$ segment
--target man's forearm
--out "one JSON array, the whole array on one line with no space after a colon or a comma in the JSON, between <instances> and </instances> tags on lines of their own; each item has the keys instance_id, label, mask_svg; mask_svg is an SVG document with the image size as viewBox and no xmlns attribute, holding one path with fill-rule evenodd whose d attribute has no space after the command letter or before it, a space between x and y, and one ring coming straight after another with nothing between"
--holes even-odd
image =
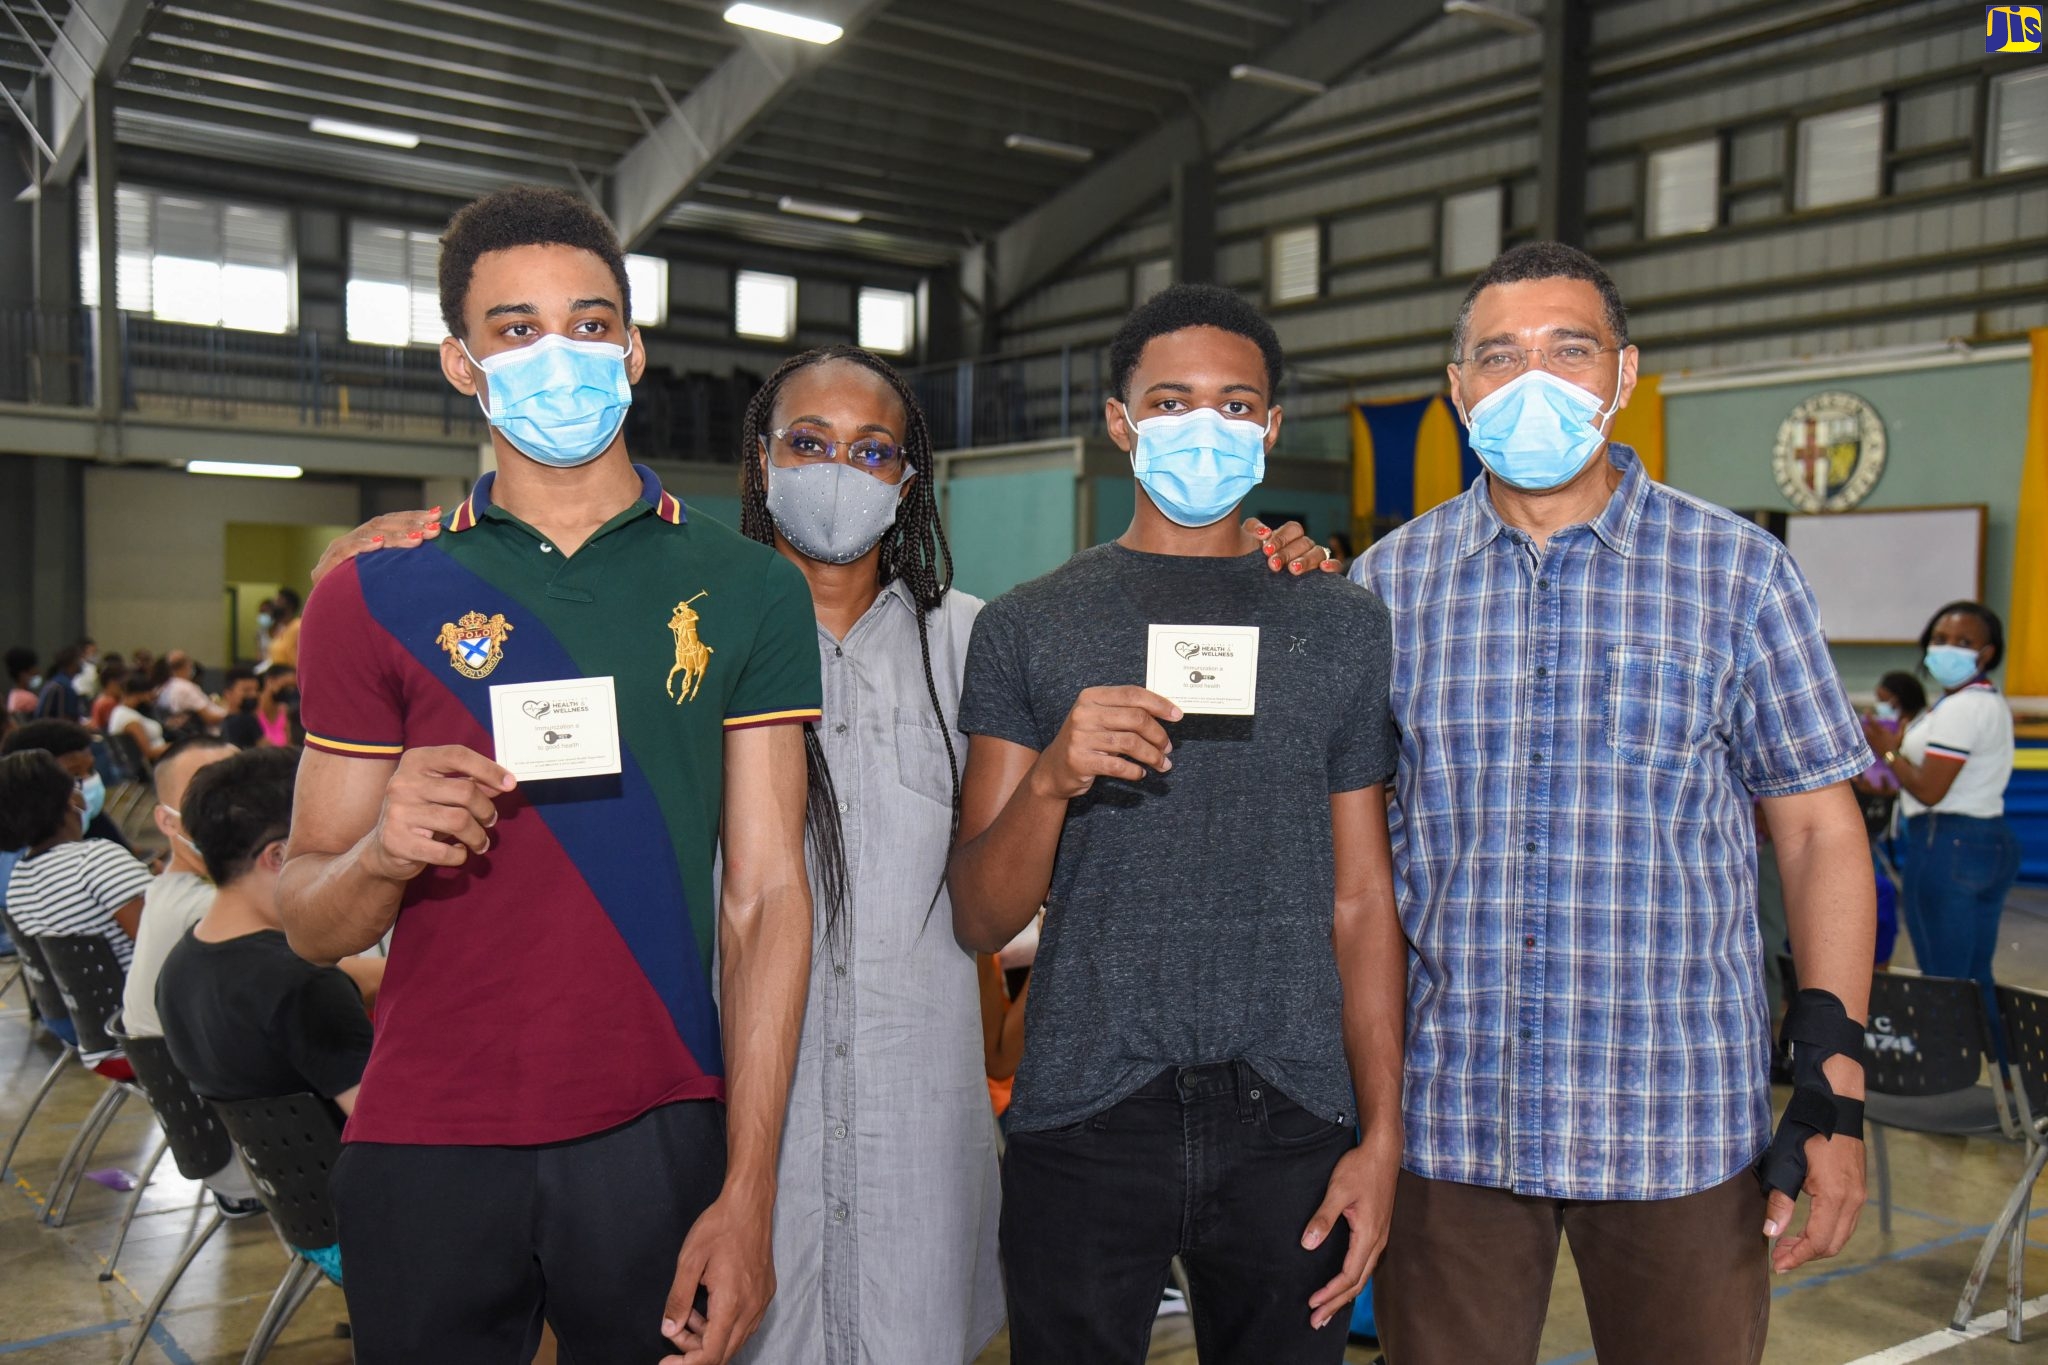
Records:
<instances>
[{"instance_id":1,"label":"man's forearm","mask_svg":"<svg viewBox=\"0 0 2048 1365\"><path fill-rule=\"evenodd\" d=\"M725 1188L768 1210L776 1187L776 1168L808 990L813 909L807 883L801 880L763 893L754 904L727 903L721 910L721 1004L727 1087L728 1161Z\"/></svg>"},{"instance_id":2,"label":"man's forearm","mask_svg":"<svg viewBox=\"0 0 2048 1365\"><path fill-rule=\"evenodd\" d=\"M364 845L374 834L342 854L303 853L289 858L279 879L279 913L292 948L301 956L319 963L333 963L369 949L390 929L402 901L405 883L372 873L365 865Z\"/></svg>"},{"instance_id":3,"label":"man's forearm","mask_svg":"<svg viewBox=\"0 0 2048 1365\"><path fill-rule=\"evenodd\" d=\"M1346 1053L1358 1102L1362 1144L1389 1152L1397 1161L1403 1144L1402 1097L1407 956L1397 916L1390 901L1385 907L1349 912L1340 907L1333 940L1343 992L1343 1028Z\"/></svg>"},{"instance_id":4,"label":"man's forearm","mask_svg":"<svg viewBox=\"0 0 2048 1365\"><path fill-rule=\"evenodd\" d=\"M1801 987L1830 991L1841 1000L1848 1016L1859 1023L1867 1020L1875 934L1875 888L1867 846L1859 820L1853 824L1843 822L1773 834L1784 891L1788 926ZM1863 1070L1852 1057L1834 1056L1823 1067L1836 1094L1859 1099L1864 1095Z\"/></svg>"},{"instance_id":5,"label":"man's forearm","mask_svg":"<svg viewBox=\"0 0 2048 1365\"><path fill-rule=\"evenodd\" d=\"M963 947L980 952L997 952L1023 931L1045 900L1068 807L1067 799L1036 790L1033 768L1017 786L994 821L979 835L963 843L950 860L950 881L956 937Z\"/></svg>"}]
</instances>

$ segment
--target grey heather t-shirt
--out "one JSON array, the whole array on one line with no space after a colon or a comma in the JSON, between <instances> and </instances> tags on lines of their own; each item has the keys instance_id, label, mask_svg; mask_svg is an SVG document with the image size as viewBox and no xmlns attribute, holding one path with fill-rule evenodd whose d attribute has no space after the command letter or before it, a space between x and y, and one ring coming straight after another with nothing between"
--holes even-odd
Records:
<instances>
[{"instance_id":1,"label":"grey heather t-shirt","mask_svg":"<svg viewBox=\"0 0 2048 1365\"><path fill-rule=\"evenodd\" d=\"M1396 749L1389 705L1390 615L1380 599L1336 575L1273 575L1259 556L1198 558L1144 554L1111 544L1082 551L1061 567L986 606L972 633L958 722L963 730L1045 751L1085 687L1144 684L1149 624L1259 626L1256 716L1191 715L1171 725L1173 769L1135 781L1104 779L1070 805L1058 849L1027 1010L1026 1045L1008 1120L1027 1132L1074 1124L1111 1106L1167 1068L1243 1058L1299 1105L1335 1120L1356 1122L1342 1033L1341 990L1331 943L1334 887L1330 795L1380 784L1393 774Z\"/></svg>"}]
</instances>

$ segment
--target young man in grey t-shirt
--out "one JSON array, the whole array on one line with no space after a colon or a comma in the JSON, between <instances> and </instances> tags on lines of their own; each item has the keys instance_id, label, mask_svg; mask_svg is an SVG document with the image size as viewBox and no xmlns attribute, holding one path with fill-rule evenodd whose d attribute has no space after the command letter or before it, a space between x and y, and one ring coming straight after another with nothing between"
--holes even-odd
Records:
<instances>
[{"instance_id":1,"label":"young man in grey t-shirt","mask_svg":"<svg viewBox=\"0 0 2048 1365\"><path fill-rule=\"evenodd\" d=\"M1113 344L1109 434L1131 457L1143 493L1126 534L988 605L970 643L959 723L972 736L951 880L956 936L968 948L993 952L1048 906L1010 1119L1001 1238L1015 1362L1141 1362L1172 1257L1186 1265L1204 1362L1337 1362L1347 1339L1341 1317L1384 1245L1401 1148L1400 1089L1405 947L1395 909L1383 786L1395 766L1388 702L1390 620L1379 599L1333 577L1256 573L1260 544L1232 515L1259 478L1279 427L1280 346L1269 324L1231 291L1183 284L1133 312ZM1185 627L1153 654L1150 626ZM1199 715L1142 686L1150 676Z\"/></svg>"}]
</instances>

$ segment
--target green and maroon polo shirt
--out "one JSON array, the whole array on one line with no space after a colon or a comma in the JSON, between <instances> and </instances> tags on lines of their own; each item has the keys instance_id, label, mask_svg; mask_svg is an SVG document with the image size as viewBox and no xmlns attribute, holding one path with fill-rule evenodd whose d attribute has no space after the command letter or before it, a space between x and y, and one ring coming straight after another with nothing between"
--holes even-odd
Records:
<instances>
[{"instance_id":1,"label":"green and maroon polo shirt","mask_svg":"<svg viewBox=\"0 0 2048 1365\"><path fill-rule=\"evenodd\" d=\"M308 602L301 643L302 716L309 745L335 755L391 760L408 748L457 744L492 756L491 686L609 675L617 691L622 774L529 782L503 798L490 850L457 869L429 869L409 885L396 926L371 1058L347 1138L386 1143L520 1145L555 1142L606 1130L670 1101L723 1097L722 1050L711 972L716 923L711 877L722 802L724 733L736 728L817 720L821 688L814 609L802 574L780 555L683 506L642 468L643 496L566 557L537 532L491 503L491 473L446 519L442 536L414 550L363 555L326 576Z\"/></svg>"}]
</instances>

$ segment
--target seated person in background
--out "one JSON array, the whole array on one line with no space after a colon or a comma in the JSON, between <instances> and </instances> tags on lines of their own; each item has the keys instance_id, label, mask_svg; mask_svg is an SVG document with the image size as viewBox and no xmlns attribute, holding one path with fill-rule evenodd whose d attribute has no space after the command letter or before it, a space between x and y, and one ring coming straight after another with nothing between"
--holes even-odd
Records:
<instances>
[{"instance_id":1,"label":"seated person in background","mask_svg":"<svg viewBox=\"0 0 2048 1365\"><path fill-rule=\"evenodd\" d=\"M87 819L85 838L109 841L132 853L132 847L113 820L104 814L106 789L92 753L93 736L83 725L69 721L44 719L22 724L0 739L0 755L35 750L49 752L78 784L84 796Z\"/></svg>"},{"instance_id":2,"label":"seated person in background","mask_svg":"<svg viewBox=\"0 0 2048 1365\"><path fill-rule=\"evenodd\" d=\"M122 846L86 836L87 802L79 782L56 755L28 748L0 757L0 847L23 850L10 873L4 900L10 917L22 932L37 938L55 935L100 935L107 940L124 970L129 964L151 874L147 868Z\"/></svg>"},{"instance_id":3,"label":"seated person in background","mask_svg":"<svg viewBox=\"0 0 2048 1365\"><path fill-rule=\"evenodd\" d=\"M222 739L203 736L177 743L155 764L155 826L168 842L167 866L145 892L142 916L123 997L123 1028L130 1036L160 1038L163 1031L156 1004L156 987L166 956L210 908L216 891L206 878L204 864L182 827L179 808L191 778L202 768L232 756L237 749ZM233 1159L204 1178L222 1212L231 1218L249 1217L263 1210L256 1189L240 1162Z\"/></svg>"},{"instance_id":4,"label":"seated person in background","mask_svg":"<svg viewBox=\"0 0 2048 1365\"><path fill-rule=\"evenodd\" d=\"M126 666L110 661L99 672L99 692L89 707L89 722L92 728L106 734L113 712L123 701L123 689L128 673Z\"/></svg>"},{"instance_id":5,"label":"seated person in background","mask_svg":"<svg viewBox=\"0 0 2048 1365\"><path fill-rule=\"evenodd\" d=\"M1928 709L1925 688L1913 674L1901 670L1884 674L1874 689L1875 705L1870 719L1888 734L1896 750L1898 737ZM1896 795L1901 788L1897 777L1882 759L1874 756L1871 766L1852 782L1860 796ZM1867 820L1875 809L1872 803L1865 802ZM1881 832L1872 829L1873 838Z\"/></svg>"},{"instance_id":6,"label":"seated person in background","mask_svg":"<svg viewBox=\"0 0 2048 1365\"><path fill-rule=\"evenodd\" d=\"M284 748L292 743L293 715L300 699L296 671L289 665L272 665L263 671L258 682L259 690L248 707L229 717L222 727L222 735L245 749L265 744Z\"/></svg>"},{"instance_id":7,"label":"seated person in background","mask_svg":"<svg viewBox=\"0 0 2048 1365\"><path fill-rule=\"evenodd\" d=\"M1897 825L1896 808L1900 782L1882 758L1874 758L1871 767L1852 781L1862 807L1871 844L1877 897L1876 969L1888 971L1898 929L1898 886L1889 848ZM1873 719L1884 730L1894 750L1899 736L1927 710L1927 695L1919 679L1907 671L1887 672L1876 685Z\"/></svg>"},{"instance_id":8,"label":"seated person in background","mask_svg":"<svg viewBox=\"0 0 2048 1365\"><path fill-rule=\"evenodd\" d=\"M213 701L197 681L198 667L188 652L174 648L164 659L167 675L157 692L156 699L160 715L175 724L195 719L204 726L216 726L229 715L227 708Z\"/></svg>"},{"instance_id":9,"label":"seated person in background","mask_svg":"<svg viewBox=\"0 0 2048 1365\"><path fill-rule=\"evenodd\" d=\"M205 864L182 824L181 809L187 787L199 770L236 754L236 748L223 739L201 737L175 744L155 766L154 785L157 802L153 814L154 823L168 844L166 869L148 887L124 996L124 1025L130 1035L161 1038L163 1031L156 1004L156 985L164 963L177 943L203 918L215 898L215 887L207 880Z\"/></svg>"},{"instance_id":10,"label":"seated person in background","mask_svg":"<svg viewBox=\"0 0 2048 1365\"><path fill-rule=\"evenodd\" d=\"M293 953L279 924L276 888L290 826L298 750L267 747L237 754L201 768L188 784L180 808L184 834L197 846L218 892L204 918L171 950L159 977L156 1002L171 1055L203 1097L235 1102L311 1091L329 1102L338 1120L352 1110L373 1038L366 1002L382 979L382 959L354 959L344 968L316 966Z\"/></svg>"},{"instance_id":11,"label":"seated person in background","mask_svg":"<svg viewBox=\"0 0 2048 1365\"><path fill-rule=\"evenodd\" d=\"M38 698L35 714L38 718L67 720L77 722L85 720L87 707L74 686L83 666L83 656L77 646L67 646L56 651Z\"/></svg>"},{"instance_id":12,"label":"seated person in background","mask_svg":"<svg viewBox=\"0 0 2048 1365\"><path fill-rule=\"evenodd\" d=\"M123 735L133 742L145 761L152 764L169 749L164 725L144 709L152 705L152 687L143 675L130 671L122 675L119 703L113 708L103 729L108 739Z\"/></svg>"},{"instance_id":13,"label":"seated person in background","mask_svg":"<svg viewBox=\"0 0 2048 1365\"><path fill-rule=\"evenodd\" d=\"M285 665L296 668L298 660L301 602L300 595L289 587L279 590L272 602L273 621L267 653L267 660L272 666Z\"/></svg>"},{"instance_id":14,"label":"seated person in background","mask_svg":"<svg viewBox=\"0 0 2048 1365\"><path fill-rule=\"evenodd\" d=\"M220 736L239 748L255 747L260 738L260 733L252 717L260 701L261 677L254 667L242 665L229 670L221 697L221 705L226 715L219 727Z\"/></svg>"},{"instance_id":15,"label":"seated person in background","mask_svg":"<svg viewBox=\"0 0 2048 1365\"><path fill-rule=\"evenodd\" d=\"M31 717L34 713L38 703L37 688L41 681L36 671L39 658L33 649L17 646L8 649L5 656L5 668L7 676L6 713L12 717Z\"/></svg>"}]
</instances>

